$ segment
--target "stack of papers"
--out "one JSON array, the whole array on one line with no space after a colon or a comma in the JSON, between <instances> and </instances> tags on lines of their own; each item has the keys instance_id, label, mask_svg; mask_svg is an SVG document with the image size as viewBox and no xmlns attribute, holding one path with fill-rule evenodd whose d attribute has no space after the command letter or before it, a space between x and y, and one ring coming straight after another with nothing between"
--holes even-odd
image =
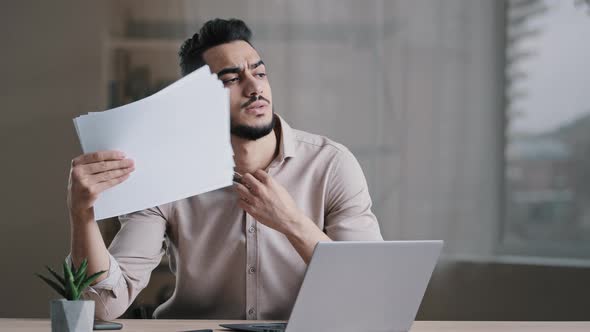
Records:
<instances>
[{"instance_id":1,"label":"stack of papers","mask_svg":"<svg viewBox=\"0 0 590 332\"><path fill-rule=\"evenodd\" d=\"M84 154L104 150L116 150L124 152L126 157L135 160L135 170L126 181L100 194L94 206L96 220L117 216L167 203L231 185L234 165L230 134L229 92L211 71L208 66L204 66L153 95L127 105L102 112L91 113L75 118L74 123Z\"/></svg>"}]
</instances>

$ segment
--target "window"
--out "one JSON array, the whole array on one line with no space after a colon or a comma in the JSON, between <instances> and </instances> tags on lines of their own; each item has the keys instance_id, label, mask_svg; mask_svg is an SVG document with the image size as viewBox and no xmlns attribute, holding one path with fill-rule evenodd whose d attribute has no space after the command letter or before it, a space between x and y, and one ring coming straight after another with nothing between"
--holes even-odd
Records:
<instances>
[{"instance_id":1,"label":"window","mask_svg":"<svg viewBox=\"0 0 590 332\"><path fill-rule=\"evenodd\" d=\"M590 258L590 45L587 41L590 31L590 16L587 3L582 1L520 0L507 1L505 88L506 103L505 192L505 219L502 235L502 249L510 254L568 258Z\"/></svg>"}]
</instances>

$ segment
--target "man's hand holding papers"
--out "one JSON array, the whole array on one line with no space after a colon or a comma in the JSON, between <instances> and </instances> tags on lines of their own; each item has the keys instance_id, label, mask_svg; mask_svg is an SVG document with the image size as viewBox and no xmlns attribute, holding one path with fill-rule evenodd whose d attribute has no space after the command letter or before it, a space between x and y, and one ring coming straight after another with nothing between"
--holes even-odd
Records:
<instances>
[{"instance_id":1,"label":"man's hand holding papers","mask_svg":"<svg viewBox=\"0 0 590 332\"><path fill-rule=\"evenodd\" d=\"M133 160L125 158L124 153L117 151L100 151L79 156L72 160L68 185L68 206L72 214L77 215L82 214L91 210L99 194L106 190L115 186L129 178L131 172L135 171Z\"/></svg>"},{"instance_id":2,"label":"man's hand holding papers","mask_svg":"<svg viewBox=\"0 0 590 332\"><path fill-rule=\"evenodd\" d=\"M153 95L130 104L106 111L80 116L73 120L84 154L98 153L98 158L79 156L76 163L100 163L93 166L72 169L77 173L87 174L89 168L96 169L102 167L120 167L119 160L114 158L115 163L99 160L106 151L121 151L134 160L136 170L127 181L115 183L113 176L128 176L115 169L109 169L108 173L94 176L93 179L105 179L104 184L93 183L91 199L80 198L87 203L91 202L94 208L94 218L98 220L133 212L178 200L231 185L234 163L230 135L229 92L206 65ZM69 194L79 195L78 189L86 191L90 188L73 186Z\"/></svg>"}]
</instances>

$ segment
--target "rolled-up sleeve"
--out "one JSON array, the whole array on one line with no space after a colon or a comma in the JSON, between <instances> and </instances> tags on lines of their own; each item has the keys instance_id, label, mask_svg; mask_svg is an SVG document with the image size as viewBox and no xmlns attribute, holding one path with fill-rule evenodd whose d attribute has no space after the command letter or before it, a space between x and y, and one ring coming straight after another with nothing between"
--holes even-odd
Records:
<instances>
[{"instance_id":1,"label":"rolled-up sleeve","mask_svg":"<svg viewBox=\"0 0 590 332\"><path fill-rule=\"evenodd\" d=\"M325 231L332 240L339 241L379 241L383 240L377 220L371 209L372 203L365 177L357 160L351 152L345 149L339 151L332 163L329 173L326 202Z\"/></svg>"},{"instance_id":2,"label":"rolled-up sleeve","mask_svg":"<svg viewBox=\"0 0 590 332\"><path fill-rule=\"evenodd\" d=\"M166 219L158 207L137 212L119 217L121 228L109 247L111 262L107 278L84 291L83 298L95 301L95 316L100 319L107 320L116 319L124 313L138 295L142 289L146 287L150 279L151 273L159 264L164 253L163 244L166 228Z\"/></svg>"}]
</instances>

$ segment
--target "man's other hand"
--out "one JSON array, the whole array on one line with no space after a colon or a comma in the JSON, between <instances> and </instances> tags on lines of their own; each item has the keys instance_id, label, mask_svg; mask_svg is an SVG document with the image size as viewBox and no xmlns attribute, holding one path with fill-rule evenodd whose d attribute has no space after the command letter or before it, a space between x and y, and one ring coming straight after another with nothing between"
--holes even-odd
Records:
<instances>
[{"instance_id":1,"label":"man's other hand","mask_svg":"<svg viewBox=\"0 0 590 332\"><path fill-rule=\"evenodd\" d=\"M247 173L242 176L241 183L235 183L235 187L240 199L238 203L240 207L257 220L265 225L274 229L284 234L289 234L293 227L297 227L303 217L301 212L286 189L265 172L261 170L258 170L251 174Z\"/></svg>"}]
</instances>

